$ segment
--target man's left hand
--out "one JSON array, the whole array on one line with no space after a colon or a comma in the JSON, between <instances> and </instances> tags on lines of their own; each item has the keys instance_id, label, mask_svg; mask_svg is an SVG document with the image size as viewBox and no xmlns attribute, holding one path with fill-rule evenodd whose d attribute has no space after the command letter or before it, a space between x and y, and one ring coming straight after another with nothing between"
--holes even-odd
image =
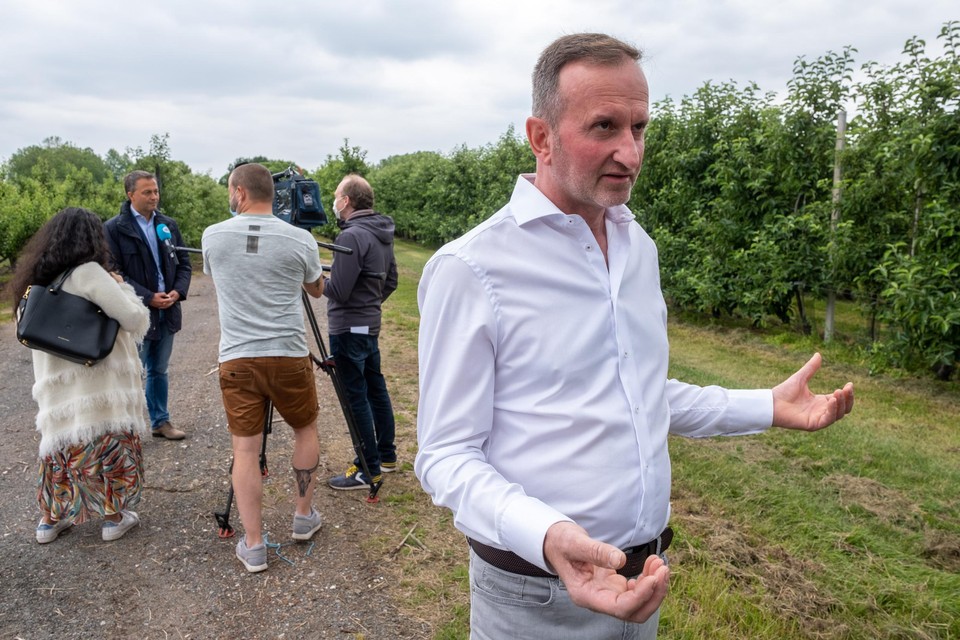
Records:
<instances>
[{"instance_id":1,"label":"man's left hand","mask_svg":"<svg viewBox=\"0 0 960 640\"><path fill-rule=\"evenodd\" d=\"M849 381L842 389L838 389L829 394L814 395L809 388L809 381L821 366L822 356L817 352L803 367L782 383L773 388L773 425L778 427L814 431L826 427L841 419L852 410L854 402L853 384Z\"/></svg>"}]
</instances>

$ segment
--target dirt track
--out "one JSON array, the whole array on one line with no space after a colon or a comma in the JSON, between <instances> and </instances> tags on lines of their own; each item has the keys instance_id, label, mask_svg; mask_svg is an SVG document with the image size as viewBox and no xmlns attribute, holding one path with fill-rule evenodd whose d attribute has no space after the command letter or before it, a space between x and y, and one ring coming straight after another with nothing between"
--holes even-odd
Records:
<instances>
[{"instance_id":1,"label":"dirt track","mask_svg":"<svg viewBox=\"0 0 960 640\"><path fill-rule=\"evenodd\" d=\"M389 516L387 505L366 505L364 491L336 492L320 486L314 502L324 517L324 527L311 544L286 544L279 550L289 563L270 552L268 572L250 575L234 557L234 540L219 540L211 511L222 509L226 497L230 448L215 370L219 333L214 288L211 279L196 271L189 298L184 304L185 329L177 335L171 366L170 408L174 424L188 432L188 439L178 443L147 437L144 441L146 487L139 511L143 525L116 542L101 542L98 521L72 528L52 544L38 545L33 534L39 516L35 503L37 436L34 428L35 406L29 393L33 380L30 352L16 342L12 321L0 326L0 490L0 639L90 638L429 638L431 629L422 621L401 617L389 595L390 578L383 570L385 558L367 558L361 545L364 537L376 532L378 519ZM285 424L277 422L268 447L271 474L264 489L264 526L271 542L289 543L294 485L289 463L292 438ZM345 425L328 378L317 372L320 400L321 478L341 472L351 450ZM320 323L325 326L323 302L314 303ZM240 530L235 507L230 520Z\"/></svg>"}]
</instances>

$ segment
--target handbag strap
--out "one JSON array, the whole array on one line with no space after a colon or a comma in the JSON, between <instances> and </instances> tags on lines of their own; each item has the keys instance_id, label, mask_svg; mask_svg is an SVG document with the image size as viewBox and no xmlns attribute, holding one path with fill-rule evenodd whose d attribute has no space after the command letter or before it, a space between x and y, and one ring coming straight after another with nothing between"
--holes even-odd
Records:
<instances>
[{"instance_id":1,"label":"handbag strap","mask_svg":"<svg viewBox=\"0 0 960 640\"><path fill-rule=\"evenodd\" d=\"M64 282L69 276L76 267L71 267L64 272L53 281L48 287L49 292L54 294L58 293L62 286Z\"/></svg>"}]
</instances>

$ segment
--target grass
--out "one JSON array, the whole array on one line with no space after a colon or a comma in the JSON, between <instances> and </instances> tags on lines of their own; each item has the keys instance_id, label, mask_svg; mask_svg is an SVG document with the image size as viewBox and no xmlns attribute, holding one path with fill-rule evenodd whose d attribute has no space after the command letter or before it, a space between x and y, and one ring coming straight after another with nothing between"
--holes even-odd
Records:
<instances>
[{"instance_id":1,"label":"grass","mask_svg":"<svg viewBox=\"0 0 960 640\"><path fill-rule=\"evenodd\" d=\"M696 440L670 438L673 475L671 523L677 534L671 550L671 591L661 613L660 637L676 640L769 639L865 640L878 638L960 640L960 383L901 377L869 377L853 336L866 325L853 305L839 304L836 342L824 348L815 338L693 318L670 322L671 376L693 383L752 388L768 388L796 370L816 349L825 355L825 365L814 379L814 391L828 391L852 379L858 396L854 413L838 425L814 434L773 430L758 436ZM364 552L392 578L390 590L403 615L429 621L437 639L456 640L469 637L469 593L466 543L453 526L450 512L432 505L411 470L416 453L418 280L431 250L398 240L399 287L384 306L383 361L396 412L401 472L388 477L377 506L363 510Z\"/></svg>"},{"instance_id":2,"label":"grass","mask_svg":"<svg viewBox=\"0 0 960 640\"><path fill-rule=\"evenodd\" d=\"M674 472L671 522L677 533L670 557L672 568L671 590L661 614L661 637L673 639L866 639L881 638L960 639L960 384L921 379L870 377L850 337L866 325L853 305L839 304L836 341L826 349L813 338L756 331L751 328L696 320L670 323L671 376L699 384L766 388L787 377L818 349L825 355L825 365L814 379L814 391L827 391L852 379L858 396L855 412L838 426L813 434L774 430L758 436L696 440L670 438ZM422 267L433 251L403 242L396 243L401 286L384 306L384 365L395 401L405 473L392 477L382 505L392 516L380 519L382 535L366 549L376 558L394 560L386 566L396 579L393 591L404 614L430 621L436 638L451 640L469 637L469 593L466 546L448 511L434 506L420 489L410 465L416 453L415 432L417 389L416 350L418 319L416 289Z\"/></svg>"},{"instance_id":3,"label":"grass","mask_svg":"<svg viewBox=\"0 0 960 640\"><path fill-rule=\"evenodd\" d=\"M768 611L772 620L778 610L795 612L790 629L752 625L746 638L960 638L960 464L960 394L956 384L872 378L850 366L826 366L813 381L823 391L853 379L858 397L855 414L827 431L811 434L773 430L762 436L694 442L673 438L670 443L674 465L674 520L684 539L694 538L676 553L679 564L702 555L713 572L679 571L663 615L665 635L672 638L743 637L742 618L728 618L726 599L698 600L698 610L716 621L717 635L702 635L684 617L687 596L716 589L752 592L751 602ZM786 344L774 353L764 337L738 332L726 336L680 325L671 325L672 374L701 382L718 377L726 385L739 378L751 384L772 384L809 354Z\"/></svg>"}]
</instances>

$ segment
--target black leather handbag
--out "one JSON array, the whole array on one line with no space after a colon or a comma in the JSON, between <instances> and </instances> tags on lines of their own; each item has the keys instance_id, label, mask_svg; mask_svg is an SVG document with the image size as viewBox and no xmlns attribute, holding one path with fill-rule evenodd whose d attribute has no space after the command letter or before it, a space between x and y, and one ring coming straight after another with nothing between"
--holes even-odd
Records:
<instances>
[{"instance_id":1,"label":"black leather handbag","mask_svg":"<svg viewBox=\"0 0 960 640\"><path fill-rule=\"evenodd\" d=\"M119 329L119 323L106 315L100 307L86 299L61 290L62 284L73 270L72 267L47 286L30 285L17 306L17 339L24 345L85 366L92 366L107 356L113 349Z\"/></svg>"}]
</instances>

